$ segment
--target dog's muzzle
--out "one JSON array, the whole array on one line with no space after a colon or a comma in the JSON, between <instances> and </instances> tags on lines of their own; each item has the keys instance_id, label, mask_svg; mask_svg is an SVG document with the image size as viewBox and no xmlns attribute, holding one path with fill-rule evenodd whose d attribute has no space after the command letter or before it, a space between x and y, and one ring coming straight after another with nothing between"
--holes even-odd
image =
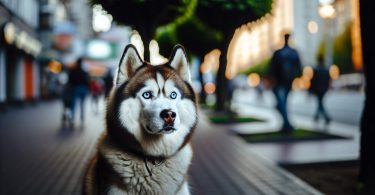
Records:
<instances>
[{"instance_id":1,"label":"dog's muzzle","mask_svg":"<svg viewBox=\"0 0 375 195\"><path fill-rule=\"evenodd\" d=\"M163 119L164 123L162 131L167 132L171 132L175 130L174 126L174 122L176 118L176 113L174 112L169 109L164 109L166 110L162 110L160 114L160 117Z\"/></svg>"},{"instance_id":2,"label":"dog's muzzle","mask_svg":"<svg viewBox=\"0 0 375 195\"><path fill-rule=\"evenodd\" d=\"M160 114L160 117L163 119L166 124L173 124L176 117L176 113L168 109L163 110Z\"/></svg>"}]
</instances>

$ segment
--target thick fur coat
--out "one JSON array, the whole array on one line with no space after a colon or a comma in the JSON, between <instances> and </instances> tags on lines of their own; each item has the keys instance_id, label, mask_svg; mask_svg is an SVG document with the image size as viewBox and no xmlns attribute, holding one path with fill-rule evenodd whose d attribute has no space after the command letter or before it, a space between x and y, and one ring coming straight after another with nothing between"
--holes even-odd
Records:
<instances>
[{"instance_id":1,"label":"thick fur coat","mask_svg":"<svg viewBox=\"0 0 375 195\"><path fill-rule=\"evenodd\" d=\"M182 46L176 45L168 62L160 65L152 65L142 60L133 45L128 45L125 49L120 62L112 91L107 100L106 131L99 142L97 155L92 160L86 172L84 184L84 194L161 194L165 195L180 194L190 194L187 182L187 171L192 158L192 150L189 143L197 122L197 109L195 95L191 86L190 73L188 63L185 52Z\"/></svg>"}]
</instances>

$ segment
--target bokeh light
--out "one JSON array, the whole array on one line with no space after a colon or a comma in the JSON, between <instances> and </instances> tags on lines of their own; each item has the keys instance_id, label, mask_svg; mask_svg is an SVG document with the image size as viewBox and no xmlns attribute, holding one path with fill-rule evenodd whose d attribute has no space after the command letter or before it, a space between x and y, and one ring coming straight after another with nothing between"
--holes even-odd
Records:
<instances>
[{"instance_id":1,"label":"bokeh light","mask_svg":"<svg viewBox=\"0 0 375 195\"><path fill-rule=\"evenodd\" d=\"M251 73L248 77L247 82L250 87L255 87L259 85L260 83L261 78L260 78L259 74L255 73Z\"/></svg>"},{"instance_id":2,"label":"bokeh light","mask_svg":"<svg viewBox=\"0 0 375 195\"><path fill-rule=\"evenodd\" d=\"M340 72L339 67L337 65L333 64L333 66L332 64L329 70L329 73L332 80L335 80L339 78Z\"/></svg>"},{"instance_id":3,"label":"bokeh light","mask_svg":"<svg viewBox=\"0 0 375 195\"><path fill-rule=\"evenodd\" d=\"M219 58L221 53L220 50L216 49L212 50L212 51L205 55L203 63L202 62L201 67L200 69L202 73L207 73L211 71L216 72L219 66Z\"/></svg>"},{"instance_id":4,"label":"bokeh light","mask_svg":"<svg viewBox=\"0 0 375 195\"><path fill-rule=\"evenodd\" d=\"M139 54L143 61L144 59L144 47L143 42L141 38L141 37L137 31L134 31L130 38L131 45L132 43L136 48Z\"/></svg>"},{"instance_id":5,"label":"bokeh light","mask_svg":"<svg viewBox=\"0 0 375 195\"><path fill-rule=\"evenodd\" d=\"M336 12L333 6L329 4L326 4L319 7L319 14L322 18L326 19L330 19L335 17L336 13Z\"/></svg>"},{"instance_id":6,"label":"bokeh light","mask_svg":"<svg viewBox=\"0 0 375 195\"><path fill-rule=\"evenodd\" d=\"M308 25L308 29L310 33L314 34L318 32L318 24L314 21L309 21Z\"/></svg>"},{"instance_id":7,"label":"bokeh light","mask_svg":"<svg viewBox=\"0 0 375 195\"><path fill-rule=\"evenodd\" d=\"M60 73L62 69L62 65L59 61L55 60L51 60L50 62L49 60L48 67L49 71L51 71L51 72L56 74Z\"/></svg>"},{"instance_id":8,"label":"bokeh light","mask_svg":"<svg viewBox=\"0 0 375 195\"><path fill-rule=\"evenodd\" d=\"M303 76L307 77L310 81L311 80L314 74L313 68L311 66L307 66L303 68Z\"/></svg>"},{"instance_id":9,"label":"bokeh light","mask_svg":"<svg viewBox=\"0 0 375 195\"><path fill-rule=\"evenodd\" d=\"M208 84L207 82L204 86L204 91L208 94L213 94L216 90L216 85L214 83L210 82Z\"/></svg>"},{"instance_id":10,"label":"bokeh light","mask_svg":"<svg viewBox=\"0 0 375 195\"><path fill-rule=\"evenodd\" d=\"M95 32L105 32L109 30L110 30L113 18L112 15L107 13L107 11L105 11L101 5L94 5L92 11L93 9L93 17L92 21L93 29Z\"/></svg>"},{"instance_id":11,"label":"bokeh light","mask_svg":"<svg viewBox=\"0 0 375 195\"><path fill-rule=\"evenodd\" d=\"M153 40L150 43L149 49L150 51L150 62L153 64L162 64L168 61L168 59L161 55L160 55L159 51L160 51L159 45L158 45L157 41Z\"/></svg>"}]
</instances>

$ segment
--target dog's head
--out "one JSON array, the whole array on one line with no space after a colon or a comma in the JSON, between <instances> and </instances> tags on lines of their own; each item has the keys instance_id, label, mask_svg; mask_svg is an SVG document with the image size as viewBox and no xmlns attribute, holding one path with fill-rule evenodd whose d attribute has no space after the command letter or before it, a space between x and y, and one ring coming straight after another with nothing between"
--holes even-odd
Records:
<instances>
[{"instance_id":1,"label":"dog's head","mask_svg":"<svg viewBox=\"0 0 375 195\"><path fill-rule=\"evenodd\" d=\"M164 156L168 156L173 154L179 150L189 140L197 122L197 111L195 95L191 86L190 72L185 52L182 46L178 45L174 48L172 54L167 63L160 65L152 65L142 60L139 55L136 49L133 45L128 45L125 49L118 68L117 74L114 81L115 85L108 100L107 127L109 133L128 147L138 151L143 152L149 155Z\"/></svg>"}]
</instances>

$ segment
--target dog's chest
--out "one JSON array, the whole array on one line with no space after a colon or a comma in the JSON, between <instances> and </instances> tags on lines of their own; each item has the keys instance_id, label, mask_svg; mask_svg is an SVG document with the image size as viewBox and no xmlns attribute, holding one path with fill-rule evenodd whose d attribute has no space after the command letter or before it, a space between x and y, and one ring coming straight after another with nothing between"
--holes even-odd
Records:
<instances>
[{"instance_id":1,"label":"dog's chest","mask_svg":"<svg viewBox=\"0 0 375 195\"><path fill-rule=\"evenodd\" d=\"M120 181L120 186L117 182L109 185L109 191L121 191L130 194L176 194L176 193L184 183L187 170L191 160L192 154L191 148L188 144L174 156L162 162L155 162L155 164L150 161L144 161L144 160L122 152L111 150L106 150L105 154L105 158L112 168ZM146 166L148 167L149 171L147 170Z\"/></svg>"}]
</instances>

